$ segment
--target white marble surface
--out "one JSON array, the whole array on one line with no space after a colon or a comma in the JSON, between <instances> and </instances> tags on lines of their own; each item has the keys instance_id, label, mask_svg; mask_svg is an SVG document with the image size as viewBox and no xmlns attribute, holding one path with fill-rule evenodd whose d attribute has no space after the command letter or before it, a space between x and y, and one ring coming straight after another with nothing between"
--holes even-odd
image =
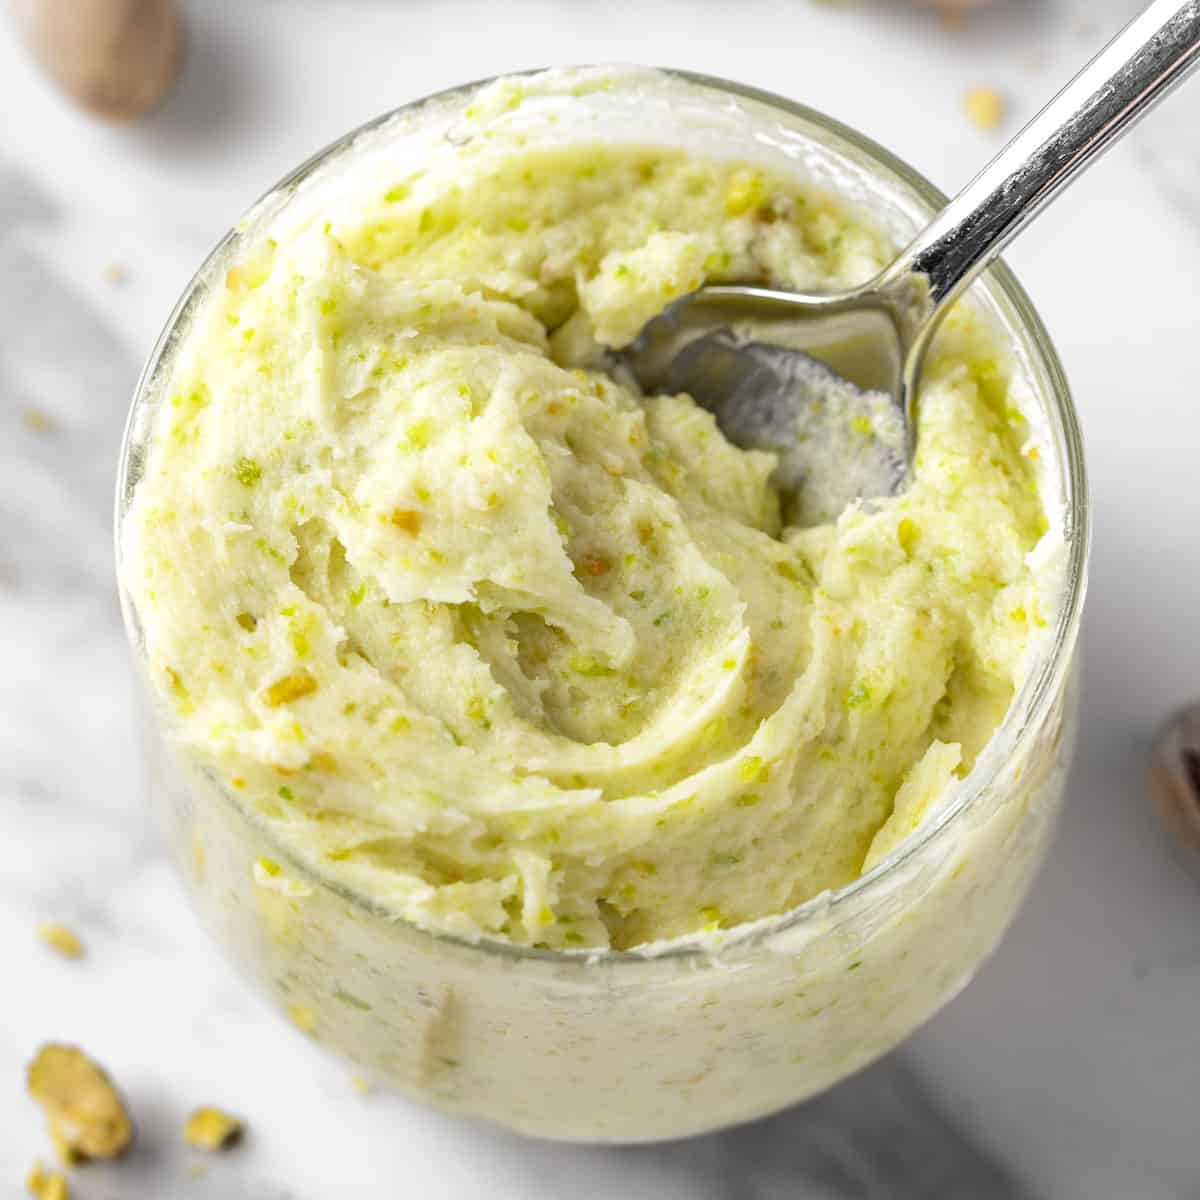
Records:
<instances>
[{"instance_id":1,"label":"white marble surface","mask_svg":"<svg viewBox=\"0 0 1200 1200\"><path fill-rule=\"evenodd\" d=\"M139 364L193 265L256 192L317 146L377 111L462 80L541 63L641 59L725 74L808 101L863 129L951 188L997 144L961 117L960 93L974 83L1002 86L1019 121L1125 17L1136 0L1002 0L960 36L904 8L781 0L608 0L447 0L419 3L196 0L187 73L168 105L138 128L117 131L90 123L53 95L0 26L0 870L0 1196L18 1196L22 1171L46 1146L41 1120L23 1096L21 1067L41 1039L78 1040L114 1069L135 1107L143 1137L130 1161L78 1175L82 1200L497 1196L507 1198L1043 1197L1047 1200L1194 1200L1200 1193L1200 867L1174 855L1144 799L1147 738L1171 708L1200 693L1199 399L1195 347L1200 337L1200 82L1171 102L1041 222L1009 256L1056 337L1082 409L1095 490L1096 540L1085 658L1084 727L1066 815L1048 866L1010 936L974 984L891 1061L823 1100L735 1134L634 1151L535 1145L425 1112L393 1096L356 1094L347 1071L282 1023L232 974L192 921L147 819L130 710L130 685L110 570L109 499L121 424ZM917 1086L990 1157L963 1187L914 1169L910 1124L925 1117ZM251 1139L197 1180L176 1131L190 1105L223 1102L250 1119ZM70 923L89 945L83 964L56 959L33 936L46 917ZM21 419L30 404L52 416L55 429L34 433ZM902 1150L893 1169L878 1160L887 1148ZM128 271L123 284L105 277L111 263Z\"/></svg>"}]
</instances>

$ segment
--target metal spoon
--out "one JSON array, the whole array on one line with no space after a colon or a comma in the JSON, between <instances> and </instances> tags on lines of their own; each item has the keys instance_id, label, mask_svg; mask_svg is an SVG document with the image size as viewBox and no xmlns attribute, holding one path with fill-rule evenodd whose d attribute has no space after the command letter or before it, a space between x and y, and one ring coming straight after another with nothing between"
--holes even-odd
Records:
<instances>
[{"instance_id":1,"label":"metal spoon","mask_svg":"<svg viewBox=\"0 0 1200 1200\"><path fill-rule=\"evenodd\" d=\"M813 524L834 519L850 503L899 493L909 482L914 450L918 386L924 354L940 321L954 300L1051 199L1200 63L1200 0L1156 0L1111 41L876 278L853 290L824 294L797 294L750 286L709 286L681 298L645 326L636 340L613 356L609 366L630 372L645 392L686 392L714 414L725 435L742 447L775 450L781 458L775 478L788 501L790 523Z\"/></svg>"}]
</instances>

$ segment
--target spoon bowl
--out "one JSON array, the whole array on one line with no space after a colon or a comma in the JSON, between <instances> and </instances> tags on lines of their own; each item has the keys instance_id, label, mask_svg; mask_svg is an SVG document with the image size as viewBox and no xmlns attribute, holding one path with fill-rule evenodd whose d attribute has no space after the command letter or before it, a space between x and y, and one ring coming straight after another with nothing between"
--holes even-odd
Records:
<instances>
[{"instance_id":1,"label":"spoon bowl","mask_svg":"<svg viewBox=\"0 0 1200 1200\"><path fill-rule=\"evenodd\" d=\"M615 356L617 367L629 371L643 391L686 393L714 415L725 436L743 448L770 451L779 458L774 479L784 502L784 518L789 524L810 525L830 522L854 500L895 495L906 486L911 456L904 367L908 349L908 333L891 305L866 293L800 295L753 287L713 286L681 298L645 326L636 341Z\"/></svg>"}]
</instances>

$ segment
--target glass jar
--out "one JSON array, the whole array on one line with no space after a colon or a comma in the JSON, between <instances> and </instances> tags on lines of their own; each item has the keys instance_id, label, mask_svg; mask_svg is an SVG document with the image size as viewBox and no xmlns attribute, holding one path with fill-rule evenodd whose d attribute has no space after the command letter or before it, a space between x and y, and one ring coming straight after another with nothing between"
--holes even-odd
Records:
<instances>
[{"instance_id":1,"label":"glass jar","mask_svg":"<svg viewBox=\"0 0 1200 1200\"><path fill-rule=\"evenodd\" d=\"M1089 524L1080 436L1061 368L1037 315L1007 269L998 265L972 291L970 299L1001 332L1052 451L1041 480L1048 511L1060 534L1060 593L1055 618L1033 650L1025 679L1004 722L969 774L910 838L861 879L783 915L731 930L716 949L684 944L593 954L530 950L499 942L468 942L419 930L288 854L237 799L172 748L171 716L152 702L148 709L152 793L166 823L171 848L201 915L232 957L304 1031L416 1098L540 1137L632 1143L693 1134L763 1115L823 1089L892 1047L962 988L1006 928L1044 851L1062 794L1075 711L1073 656L1085 584ZM574 89L569 71L531 107L538 137L651 142L766 163L828 187L901 245L945 201L929 184L878 146L811 110L770 95L711 78L634 69L613 71L607 88ZM139 383L128 428L118 490L117 532L139 480L149 429L182 335L217 279L268 223L321 202L351 156L369 150L409 155L453 137L478 84L385 115L321 152L278 185L214 251L176 307ZM145 665L137 613L121 594L135 656ZM278 869L265 887L254 867L260 859Z\"/></svg>"}]
</instances>

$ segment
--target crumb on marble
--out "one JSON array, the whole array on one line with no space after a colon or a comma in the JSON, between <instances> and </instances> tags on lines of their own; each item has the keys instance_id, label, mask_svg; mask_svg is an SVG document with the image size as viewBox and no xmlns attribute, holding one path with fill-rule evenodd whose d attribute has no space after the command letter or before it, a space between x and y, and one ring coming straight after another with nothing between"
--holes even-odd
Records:
<instances>
[{"instance_id":1,"label":"crumb on marble","mask_svg":"<svg viewBox=\"0 0 1200 1200\"><path fill-rule=\"evenodd\" d=\"M40 1161L35 1161L26 1178L26 1190L37 1200L70 1200L70 1189L66 1178L59 1172L47 1170Z\"/></svg>"},{"instance_id":2,"label":"crumb on marble","mask_svg":"<svg viewBox=\"0 0 1200 1200\"><path fill-rule=\"evenodd\" d=\"M229 1148L239 1140L244 1130L244 1123L238 1118L215 1106L201 1106L190 1115L183 1128L183 1135L188 1144L194 1148L208 1152L214 1152Z\"/></svg>"},{"instance_id":3,"label":"crumb on marble","mask_svg":"<svg viewBox=\"0 0 1200 1200\"><path fill-rule=\"evenodd\" d=\"M128 269L122 264L115 262L111 262L104 267L103 272L103 277L106 282L114 286L120 286L127 282L129 277Z\"/></svg>"},{"instance_id":4,"label":"crumb on marble","mask_svg":"<svg viewBox=\"0 0 1200 1200\"><path fill-rule=\"evenodd\" d=\"M125 1152L133 1139L133 1129L124 1102L106 1072L77 1047L49 1042L39 1048L27 1071L27 1091L45 1112L51 1137L60 1158L67 1165L92 1159L114 1158Z\"/></svg>"},{"instance_id":5,"label":"crumb on marble","mask_svg":"<svg viewBox=\"0 0 1200 1200\"><path fill-rule=\"evenodd\" d=\"M65 958L78 959L84 956L85 950L83 942L72 930L61 924L50 922L44 922L38 926L38 935L44 943Z\"/></svg>"},{"instance_id":6,"label":"crumb on marble","mask_svg":"<svg viewBox=\"0 0 1200 1200\"><path fill-rule=\"evenodd\" d=\"M968 117L978 128L988 131L996 130L1003 122L1006 112L1006 103L1001 93L994 88L981 86L972 88L967 92L964 103Z\"/></svg>"},{"instance_id":7,"label":"crumb on marble","mask_svg":"<svg viewBox=\"0 0 1200 1200\"><path fill-rule=\"evenodd\" d=\"M26 428L35 433L45 433L56 429L56 422L47 412L35 406L27 406L23 412L22 419Z\"/></svg>"},{"instance_id":8,"label":"crumb on marble","mask_svg":"<svg viewBox=\"0 0 1200 1200\"><path fill-rule=\"evenodd\" d=\"M351 1083L355 1091L361 1095L368 1095L374 1090L372 1081L361 1075L354 1075L351 1079Z\"/></svg>"}]
</instances>

